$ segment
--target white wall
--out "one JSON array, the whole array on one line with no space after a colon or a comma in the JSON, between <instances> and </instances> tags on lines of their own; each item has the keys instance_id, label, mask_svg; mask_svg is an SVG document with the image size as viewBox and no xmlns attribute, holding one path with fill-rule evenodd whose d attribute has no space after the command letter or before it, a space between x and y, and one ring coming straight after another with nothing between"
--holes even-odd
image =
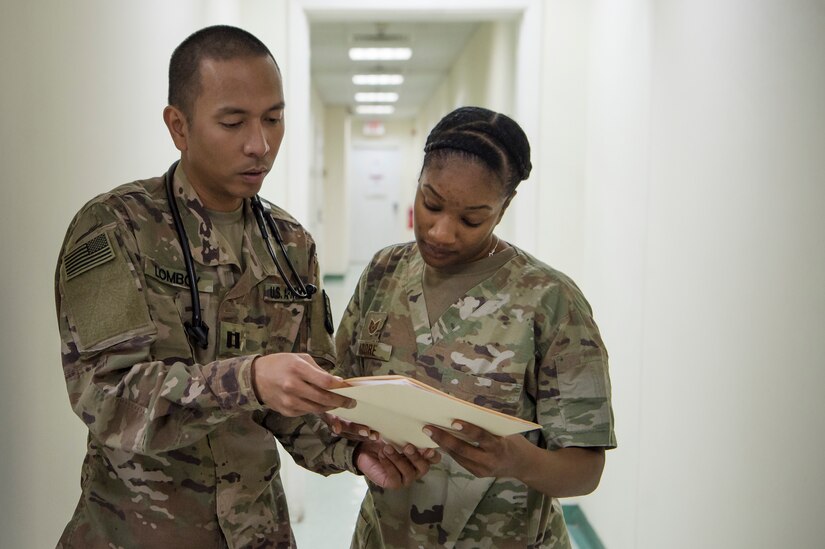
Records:
<instances>
[{"instance_id":1,"label":"white wall","mask_svg":"<svg viewBox=\"0 0 825 549\"><path fill-rule=\"evenodd\" d=\"M349 230L347 178L349 168L347 157L350 146L349 116L345 107L325 107L324 112L325 127L324 160L324 191L323 195L324 241L330 244L319 248L319 259L326 273L342 275L347 272L349 260Z\"/></svg>"},{"instance_id":2,"label":"white wall","mask_svg":"<svg viewBox=\"0 0 825 549\"><path fill-rule=\"evenodd\" d=\"M645 296L640 456L641 460L639 547L821 547L825 529L820 513L825 477L821 472L825 352L819 342L825 329L825 248L820 241L825 233L825 77L825 6L820 2L777 0L709 2L654 4L652 46L651 158ZM685 506L696 510L687 517L669 509L677 498ZM709 534L696 530L700 518L709 526Z\"/></svg>"},{"instance_id":3,"label":"white wall","mask_svg":"<svg viewBox=\"0 0 825 549\"><path fill-rule=\"evenodd\" d=\"M825 232L825 100L825 7L821 2L787 1L582 2L562 0L546 3L541 158L545 165L540 187L542 208L547 208L541 256L574 276L590 299L610 350L619 449L610 453L600 490L579 502L609 548L720 548L819 547L825 534L825 525L818 517L825 480L821 473L823 400L825 353L817 343L825 325L825 249L819 241Z\"/></svg>"},{"instance_id":4,"label":"white wall","mask_svg":"<svg viewBox=\"0 0 825 549\"><path fill-rule=\"evenodd\" d=\"M53 276L58 251L70 218L79 207L97 193L137 177L161 174L175 156L160 114L165 105L166 67L171 50L198 21L200 14L189 1L170 6L161 2L129 6L104 2L48 3L18 1L6 6L0 24L0 50L2 54L2 154L4 199L0 205L2 229L3 328L1 335L3 358L0 406L3 440L1 545L7 547L53 547L78 500L80 463L85 452L85 427L70 409L60 366L60 349L54 310Z\"/></svg>"},{"instance_id":5,"label":"white wall","mask_svg":"<svg viewBox=\"0 0 825 549\"><path fill-rule=\"evenodd\" d=\"M422 105L416 118L416 132L422 147L430 130L445 114L460 106L475 105L485 107L512 115L513 108L516 31L517 21L511 17L505 20L482 22L471 36L441 83L430 98Z\"/></svg>"},{"instance_id":6,"label":"white wall","mask_svg":"<svg viewBox=\"0 0 825 549\"><path fill-rule=\"evenodd\" d=\"M160 116L166 103L168 59L177 43L199 27L214 23L242 23L266 41L277 57L279 49L272 36L285 37L284 1L244 1L242 8L235 2L166 1L154 0L133 3L86 0L74 2L29 2L25 0L5 0L0 21L0 66L4 79L0 91L0 159L2 163L4 200L0 202L2 300L4 313L0 341L3 356L0 371L0 440L4 441L0 469L0 547L49 547L55 544L78 499L81 461L85 452L85 427L70 409L61 370L59 341L54 314L53 276L57 255L69 220L80 206L97 194L129 180L162 174L177 155ZM283 154L267 186L279 185L286 158Z\"/></svg>"}]
</instances>

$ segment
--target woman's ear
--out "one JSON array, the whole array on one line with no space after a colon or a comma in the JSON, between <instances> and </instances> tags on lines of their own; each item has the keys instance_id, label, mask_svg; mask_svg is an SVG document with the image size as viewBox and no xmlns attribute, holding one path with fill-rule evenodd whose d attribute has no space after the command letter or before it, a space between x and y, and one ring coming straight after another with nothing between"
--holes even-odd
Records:
<instances>
[{"instance_id":1,"label":"woman's ear","mask_svg":"<svg viewBox=\"0 0 825 549\"><path fill-rule=\"evenodd\" d=\"M163 110L163 118L175 145L178 150L183 152L188 148L187 144L188 140L188 123L185 115L181 110L176 107L169 105Z\"/></svg>"}]
</instances>

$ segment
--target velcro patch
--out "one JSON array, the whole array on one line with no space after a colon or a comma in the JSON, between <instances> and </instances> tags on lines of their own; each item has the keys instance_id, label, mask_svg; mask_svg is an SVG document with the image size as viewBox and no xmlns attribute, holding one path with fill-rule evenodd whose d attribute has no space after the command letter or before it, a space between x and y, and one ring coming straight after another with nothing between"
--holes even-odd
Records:
<instances>
[{"instance_id":1,"label":"velcro patch","mask_svg":"<svg viewBox=\"0 0 825 549\"><path fill-rule=\"evenodd\" d=\"M243 354L246 348L247 332L244 325L240 324L225 322L221 322L219 335L220 339L220 350L221 356L227 356Z\"/></svg>"},{"instance_id":2,"label":"velcro patch","mask_svg":"<svg viewBox=\"0 0 825 549\"><path fill-rule=\"evenodd\" d=\"M181 288L188 289L190 285L189 277L186 271L160 265L155 261L147 256L144 256L144 273L148 276L165 284ZM203 275L196 275L198 291L206 293L214 293L215 282L209 276Z\"/></svg>"},{"instance_id":3,"label":"velcro patch","mask_svg":"<svg viewBox=\"0 0 825 549\"><path fill-rule=\"evenodd\" d=\"M66 313L74 332L73 336L78 350L82 352L97 351L138 336L155 332L156 328L151 320L140 282L125 250L115 246L110 249L114 255L113 260L98 258L99 264L93 269L89 270L74 263L64 269L66 276L61 282L61 291ZM113 234L102 232L86 242L97 242L97 247L118 244ZM81 268L87 271L84 276L76 276ZM93 248L89 253L96 254ZM81 253L73 257L82 257ZM70 251L75 252L77 246Z\"/></svg>"},{"instance_id":4,"label":"velcro patch","mask_svg":"<svg viewBox=\"0 0 825 549\"><path fill-rule=\"evenodd\" d=\"M369 311L366 316L360 335L363 340L379 340L382 333L382 330L387 320L388 316L388 312L373 311Z\"/></svg>"},{"instance_id":5,"label":"velcro patch","mask_svg":"<svg viewBox=\"0 0 825 549\"><path fill-rule=\"evenodd\" d=\"M264 285L264 293L263 297L265 301L288 303L311 300L311 298L305 297L299 297L292 292L287 287L283 287L277 284L270 284L268 283Z\"/></svg>"},{"instance_id":6,"label":"velcro patch","mask_svg":"<svg viewBox=\"0 0 825 549\"><path fill-rule=\"evenodd\" d=\"M334 333L334 322L332 316L330 301L328 295L325 290L322 290L322 294L324 302L324 323L326 331L331 335Z\"/></svg>"},{"instance_id":7,"label":"velcro patch","mask_svg":"<svg viewBox=\"0 0 825 549\"><path fill-rule=\"evenodd\" d=\"M360 357L380 360L385 362L389 360L391 356L393 347L390 345L379 341L363 340L358 340L356 355Z\"/></svg>"},{"instance_id":8,"label":"velcro patch","mask_svg":"<svg viewBox=\"0 0 825 549\"><path fill-rule=\"evenodd\" d=\"M106 232L100 234L96 237L86 242L77 245L64 256L63 264L65 272L65 280L69 280L91 269L114 259L115 255Z\"/></svg>"}]
</instances>

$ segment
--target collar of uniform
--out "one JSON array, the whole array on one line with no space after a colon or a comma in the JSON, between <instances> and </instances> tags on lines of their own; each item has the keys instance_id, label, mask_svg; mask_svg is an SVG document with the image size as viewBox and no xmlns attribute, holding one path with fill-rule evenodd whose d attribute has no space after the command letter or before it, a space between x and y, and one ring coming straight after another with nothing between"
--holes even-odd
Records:
<instances>
[{"instance_id":1,"label":"collar of uniform","mask_svg":"<svg viewBox=\"0 0 825 549\"><path fill-rule=\"evenodd\" d=\"M276 276L278 272L275 266L260 232L250 199L244 199L244 219L245 219L243 252L245 265L252 270L255 277L260 280L269 276ZM280 249L265 220L264 221L270 242L276 254L280 253ZM270 209L263 203L265 212Z\"/></svg>"},{"instance_id":2,"label":"collar of uniform","mask_svg":"<svg viewBox=\"0 0 825 549\"><path fill-rule=\"evenodd\" d=\"M173 180L173 189L186 233L193 260L205 266L212 266L233 263L231 257L220 247L217 234L207 211L197 193L189 181L181 165L177 166ZM245 232L247 232L249 223L245 222Z\"/></svg>"}]
</instances>

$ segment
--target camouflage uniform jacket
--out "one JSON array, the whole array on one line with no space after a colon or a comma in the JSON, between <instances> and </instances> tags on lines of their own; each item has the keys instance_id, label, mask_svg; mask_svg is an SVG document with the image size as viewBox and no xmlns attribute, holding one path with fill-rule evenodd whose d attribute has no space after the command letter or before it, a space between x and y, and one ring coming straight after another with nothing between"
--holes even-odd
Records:
<instances>
[{"instance_id":1,"label":"camouflage uniform jacket","mask_svg":"<svg viewBox=\"0 0 825 549\"><path fill-rule=\"evenodd\" d=\"M328 305L321 291L311 301L294 299L288 294L256 226L248 199L244 203L243 270L222 249L205 208L179 168L174 179L174 190L194 260L203 318L210 328L208 349L192 348L182 327L191 315L191 299L180 247L165 195L164 177L126 184L89 202L71 222L57 265L56 296L64 374L72 407L88 428L87 454L82 467L80 501L58 545L65 547L292 547L294 542L279 472L280 463L273 433L300 464L325 474L352 468L352 447L331 435L316 417L286 418L261 406L251 386L251 363L256 356L283 351L307 352L329 368L334 362L333 342L324 325ZM319 284L314 242L298 223L277 207L267 204L284 238L294 265L305 282Z\"/></svg>"},{"instance_id":2,"label":"camouflage uniform jacket","mask_svg":"<svg viewBox=\"0 0 825 549\"><path fill-rule=\"evenodd\" d=\"M424 263L414 243L389 247L379 252L366 269L344 315L336 337L339 367L336 373L345 377L393 374L407 375L465 400L539 423L544 427L526 435L532 443L551 450L569 446L615 447L606 352L592 317L590 307L571 280L520 250L490 278L469 290L430 327L422 286ZM352 546L369 548L434 547L499 548L567 547L571 546L558 499L547 497L512 478L476 478L445 454L443 460L407 490L384 491L372 484L363 503Z\"/></svg>"}]
</instances>

